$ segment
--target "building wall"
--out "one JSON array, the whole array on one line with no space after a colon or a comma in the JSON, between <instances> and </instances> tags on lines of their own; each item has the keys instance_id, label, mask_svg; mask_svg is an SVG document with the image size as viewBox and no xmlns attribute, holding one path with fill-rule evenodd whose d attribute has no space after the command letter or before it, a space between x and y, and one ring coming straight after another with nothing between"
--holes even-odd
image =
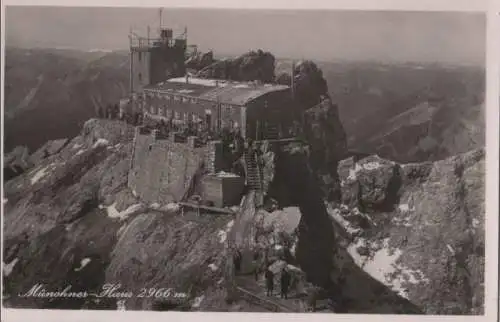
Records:
<instances>
[{"instance_id":1,"label":"building wall","mask_svg":"<svg viewBox=\"0 0 500 322\"><path fill-rule=\"evenodd\" d=\"M184 62L185 60L185 46L179 44L172 47L166 46L150 48L151 63L149 72L151 76L150 83L152 84L156 84L170 78L184 76L186 71Z\"/></svg>"},{"instance_id":2,"label":"building wall","mask_svg":"<svg viewBox=\"0 0 500 322\"><path fill-rule=\"evenodd\" d=\"M233 106L225 104L221 104L221 108L219 109L216 102L187 97L188 96L159 94L154 94L146 95L144 109L149 113L165 117L166 119L171 118L185 122L189 120L194 121L201 119L204 123L207 119L207 114L211 115L211 121L210 128L216 131L218 116L220 112L221 126L230 128L241 127L244 120L242 112L243 108L239 106Z\"/></svg>"},{"instance_id":3,"label":"building wall","mask_svg":"<svg viewBox=\"0 0 500 322\"><path fill-rule=\"evenodd\" d=\"M207 153L206 148L199 148L195 149L191 148L185 143L177 143L164 139L159 139L155 140L152 135L144 134L136 135L134 153L129 174L129 186L139 197L147 202L164 204L175 201L181 200L191 183L193 177L200 167Z\"/></svg>"},{"instance_id":4,"label":"building wall","mask_svg":"<svg viewBox=\"0 0 500 322\"><path fill-rule=\"evenodd\" d=\"M148 46L131 48L131 64L132 92L140 92L144 86L158 83L173 77L179 77L184 76L186 71L185 66L185 55L186 45L185 40L176 40L178 43L167 45L167 44L156 46L146 47Z\"/></svg>"},{"instance_id":5,"label":"building wall","mask_svg":"<svg viewBox=\"0 0 500 322\"><path fill-rule=\"evenodd\" d=\"M140 92L144 86L148 85L150 80L150 53L146 50L138 48L131 49L131 71L132 85L132 92Z\"/></svg>"},{"instance_id":6,"label":"building wall","mask_svg":"<svg viewBox=\"0 0 500 322\"><path fill-rule=\"evenodd\" d=\"M280 91L271 92L260 97L248 104L246 111L246 135L252 139L256 139L258 130L262 131L266 124L272 124L281 128L285 134L293 124L293 120L297 118L296 109L291 98L291 93L287 90Z\"/></svg>"}]
</instances>

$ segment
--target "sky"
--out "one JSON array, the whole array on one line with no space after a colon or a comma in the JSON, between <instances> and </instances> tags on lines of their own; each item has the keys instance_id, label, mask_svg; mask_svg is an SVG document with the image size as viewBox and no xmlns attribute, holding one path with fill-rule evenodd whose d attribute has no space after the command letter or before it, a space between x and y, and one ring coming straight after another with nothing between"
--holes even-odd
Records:
<instances>
[{"instance_id":1,"label":"sky","mask_svg":"<svg viewBox=\"0 0 500 322\"><path fill-rule=\"evenodd\" d=\"M486 16L480 13L452 12L345 11L323 10L319 11L287 10L185 9L163 8L163 26L168 26L179 32L188 27L188 44L197 44L202 51L213 50L217 56L238 55L252 49L261 49L272 52L276 57L301 58L332 61L428 62L467 65L484 65L486 48ZM154 8L58 7L16 7L8 6L5 12L6 46L27 47L71 48L84 50L101 49L128 49L128 32L131 26L137 32L146 35L147 25L151 25L152 35L159 27L159 10Z\"/></svg>"}]
</instances>

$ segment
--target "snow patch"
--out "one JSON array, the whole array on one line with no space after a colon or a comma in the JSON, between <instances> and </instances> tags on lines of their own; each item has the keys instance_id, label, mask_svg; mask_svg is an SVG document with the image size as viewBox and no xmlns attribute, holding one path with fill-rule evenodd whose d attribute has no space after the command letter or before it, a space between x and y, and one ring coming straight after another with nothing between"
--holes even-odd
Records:
<instances>
[{"instance_id":1,"label":"snow patch","mask_svg":"<svg viewBox=\"0 0 500 322\"><path fill-rule=\"evenodd\" d=\"M55 164L51 164L39 170L32 176L30 180L32 185L36 184L39 180L46 176L51 169L55 166Z\"/></svg>"},{"instance_id":2,"label":"snow patch","mask_svg":"<svg viewBox=\"0 0 500 322\"><path fill-rule=\"evenodd\" d=\"M358 163L356 163L353 169L349 169L349 174L347 178L347 179L352 181L357 179L357 173L363 169Z\"/></svg>"},{"instance_id":3,"label":"snow patch","mask_svg":"<svg viewBox=\"0 0 500 322\"><path fill-rule=\"evenodd\" d=\"M218 266L217 266L213 263L209 264L208 266L212 271L216 271L218 270Z\"/></svg>"},{"instance_id":4,"label":"snow patch","mask_svg":"<svg viewBox=\"0 0 500 322\"><path fill-rule=\"evenodd\" d=\"M78 149L84 145L80 144L74 144L72 148L73 149Z\"/></svg>"},{"instance_id":5,"label":"snow patch","mask_svg":"<svg viewBox=\"0 0 500 322\"><path fill-rule=\"evenodd\" d=\"M87 265L91 262L91 259L89 258L85 258L81 260L80 267L74 269L74 271L80 271Z\"/></svg>"},{"instance_id":6,"label":"snow patch","mask_svg":"<svg viewBox=\"0 0 500 322\"><path fill-rule=\"evenodd\" d=\"M456 253L452 246L448 244L446 244L446 245L448 249L452 255L455 255Z\"/></svg>"},{"instance_id":7,"label":"snow patch","mask_svg":"<svg viewBox=\"0 0 500 322\"><path fill-rule=\"evenodd\" d=\"M227 232L223 230L219 230L217 234L219 238L219 241L220 243L224 243L226 241L227 237Z\"/></svg>"},{"instance_id":8,"label":"snow patch","mask_svg":"<svg viewBox=\"0 0 500 322\"><path fill-rule=\"evenodd\" d=\"M96 148L102 146L107 146L109 143L109 141L105 139L101 138L99 138L94 144L92 148Z\"/></svg>"},{"instance_id":9,"label":"snow patch","mask_svg":"<svg viewBox=\"0 0 500 322\"><path fill-rule=\"evenodd\" d=\"M333 210L331 206L328 206L327 209L328 214L338 223L351 235L353 235L358 233L362 230L360 228L356 228L352 226L350 222L343 218L341 214L339 209L334 209Z\"/></svg>"},{"instance_id":10,"label":"snow patch","mask_svg":"<svg viewBox=\"0 0 500 322\"><path fill-rule=\"evenodd\" d=\"M226 172L222 171L221 171L216 174L217 177L225 178L224 177L228 178L231 177L239 177L239 176L233 173Z\"/></svg>"},{"instance_id":11,"label":"snow patch","mask_svg":"<svg viewBox=\"0 0 500 322\"><path fill-rule=\"evenodd\" d=\"M141 209L142 205L140 204L135 204L130 206L125 210L121 212L117 211L116 206L116 202L111 205L107 207L106 208L108 216L108 217L113 218L119 218L117 219L123 220L135 212L136 212Z\"/></svg>"},{"instance_id":12,"label":"snow patch","mask_svg":"<svg viewBox=\"0 0 500 322\"><path fill-rule=\"evenodd\" d=\"M410 211L410 208L408 204L400 204L398 207L401 212L406 212Z\"/></svg>"},{"instance_id":13,"label":"snow patch","mask_svg":"<svg viewBox=\"0 0 500 322\"><path fill-rule=\"evenodd\" d=\"M192 308L199 308L201 304L204 299L204 295L197 297L194 299L193 305L192 303Z\"/></svg>"},{"instance_id":14,"label":"snow patch","mask_svg":"<svg viewBox=\"0 0 500 322\"><path fill-rule=\"evenodd\" d=\"M160 208L160 204L158 203L154 203L149 206L153 209L159 209Z\"/></svg>"},{"instance_id":15,"label":"snow patch","mask_svg":"<svg viewBox=\"0 0 500 322\"><path fill-rule=\"evenodd\" d=\"M180 205L176 203L169 203L163 208L169 211L173 211L175 212L179 211L180 207Z\"/></svg>"},{"instance_id":16,"label":"snow patch","mask_svg":"<svg viewBox=\"0 0 500 322\"><path fill-rule=\"evenodd\" d=\"M3 263L3 274L6 278L7 277L12 273L14 267L17 263L18 262L18 258L15 258L14 260L7 264Z\"/></svg>"},{"instance_id":17,"label":"snow patch","mask_svg":"<svg viewBox=\"0 0 500 322\"><path fill-rule=\"evenodd\" d=\"M191 93L195 91L193 90L186 89L182 89L177 91L179 93Z\"/></svg>"},{"instance_id":18,"label":"snow patch","mask_svg":"<svg viewBox=\"0 0 500 322\"><path fill-rule=\"evenodd\" d=\"M359 238L356 242L350 245L347 250L357 265L374 278L389 287L403 297L408 299L408 294L407 289L402 285L411 284L430 283L430 280L426 278L422 271L418 270L413 270L405 267L397 262L402 253L401 249L391 249L389 246L389 238L382 240L382 248L369 257L361 256L357 250L358 247L367 246L367 240Z\"/></svg>"},{"instance_id":19,"label":"snow patch","mask_svg":"<svg viewBox=\"0 0 500 322\"><path fill-rule=\"evenodd\" d=\"M82 149L78 151L75 155L80 155L84 153L86 151Z\"/></svg>"},{"instance_id":20,"label":"snow patch","mask_svg":"<svg viewBox=\"0 0 500 322\"><path fill-rule=\"evenodd\" d=\"M227 236L234 224L234 220L231 220L231 221L227 223L225 230L222 230L222 229L217 232L217 234L220 243L224 243L227 239Z\"/></svg>"}]
</instances>

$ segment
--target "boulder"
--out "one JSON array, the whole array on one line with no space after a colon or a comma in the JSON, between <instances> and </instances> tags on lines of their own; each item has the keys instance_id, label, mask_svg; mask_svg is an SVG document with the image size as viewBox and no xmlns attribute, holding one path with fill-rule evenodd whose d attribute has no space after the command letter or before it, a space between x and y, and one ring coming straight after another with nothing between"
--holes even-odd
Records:
<instances>
[{"instance_id":1,"label":"boulder","mask_svg":"<svg viewBox=\"0 0 500 322\"><path fill-rule=\"evenodd\" d=\"M339 163L339 176L341 181L342 197L342 203L354 208L357 207L362 211L370 211L377 210L382 211L386 210L390 211L392 206L397 202L398 194L402 179L399 165L391 161L386 160L376 156L370 156L355 163L352 157Z\"/></svg>"},{"instance_id":2,"label":"boulder","mask_svg":"<svg viewBox=\"0 0 500 322\"><path fill-rule=\"evenodd\" d=\"M274 71L275 57L270 53L259 50L257 51L251 51L233 59L226 59L218 61L204 68L197 73L196 76L201 78L218 79L223 79L237 81L260 81L264 83L270 83L274 81Z\"/></svg>"}]
</instances>

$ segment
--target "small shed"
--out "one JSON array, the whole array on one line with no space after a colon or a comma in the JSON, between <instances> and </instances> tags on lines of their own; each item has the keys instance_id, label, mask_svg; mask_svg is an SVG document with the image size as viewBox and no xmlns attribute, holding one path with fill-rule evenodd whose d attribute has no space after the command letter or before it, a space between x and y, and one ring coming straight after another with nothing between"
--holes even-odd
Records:
<instances>
[{"instance_id":1,"label":"small shed","mask_svg":"<svg viewBox=\"0 0 500 322\"><path fill-rule=\"evenodd\" d=\"M202 199L213 202L214 206L222 208L239 204L241 199L245 184L244 178L236 174L223 172L219 172L219 173L206 176L202 181Z\"/></svg>"}]
</instances>

